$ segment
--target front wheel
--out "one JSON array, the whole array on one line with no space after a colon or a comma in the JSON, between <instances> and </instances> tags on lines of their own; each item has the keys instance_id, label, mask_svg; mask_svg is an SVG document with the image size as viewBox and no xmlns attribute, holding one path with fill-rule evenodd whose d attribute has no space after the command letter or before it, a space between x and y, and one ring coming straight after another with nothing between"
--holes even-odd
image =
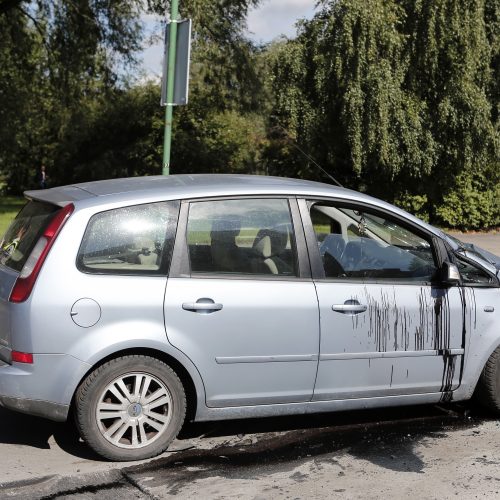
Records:
<instances>
[{"instance_id":1,"label":"front wheel","mask_svg":"<svg viewBox=\"0 0 500 500\"><path fill-rule=\"evenodd\" d=\"M475 392L475 396L479 403L498 414L500 414L500 347L497 347L488 360L482 372Z\"/></svg>"},{"instance_id":2,"label":"front wheel","mask_svg":"<svg viewBox=\"0 0 500 500\"><path fill-rule=\"evenodd\" d=\"M186 406L185 393L181 382L175 372L166 364L155 358L139 355L131 355L113 359L105 363L92 372L78 388L75 399L75 415L78 428L83 439L100 455L110 460L121 461L139 460L153 457L163 452L176 437L184 421Z\"/></svg>"}]
</instances>

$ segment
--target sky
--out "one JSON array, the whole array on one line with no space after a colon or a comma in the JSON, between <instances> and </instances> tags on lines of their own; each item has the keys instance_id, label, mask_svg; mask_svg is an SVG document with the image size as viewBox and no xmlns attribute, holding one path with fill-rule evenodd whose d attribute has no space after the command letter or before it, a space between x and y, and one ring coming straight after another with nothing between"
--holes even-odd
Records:
<instances>
[{"instance_id":1,"label":"sky","mask_svg":"<svg viewBox=\"0 0 500 500\"><path fill-rule=\"evenodd\" d=\"M250 37L257 42L268 42L277 37L283 35L290 37L294 36L296 31L294 25L298 19L303 18L311 19L314 13L314 6L317 0L263 0L258 8L252 10L249 14L247 21Z\"/></svg>"},{"instance_id":2,"label":"sky","mask_svg":"<svg viewBox=\"0 0 500 500\"><path fill-rule=\"evenodd\" d=\"M304 18L311 19L314 13L316 0L262 0L259 7L251 10L247 19L249 37L257 43L266 43L281 35L293 37L296 31L294 25L298 19ZM163 40L158 39L142 52L142 70L149 77L160 77L163 52ZM159 31L159 25L157 16L144 16L143 20L147 35L157 35Z\"/></svg>"}]
</instances>

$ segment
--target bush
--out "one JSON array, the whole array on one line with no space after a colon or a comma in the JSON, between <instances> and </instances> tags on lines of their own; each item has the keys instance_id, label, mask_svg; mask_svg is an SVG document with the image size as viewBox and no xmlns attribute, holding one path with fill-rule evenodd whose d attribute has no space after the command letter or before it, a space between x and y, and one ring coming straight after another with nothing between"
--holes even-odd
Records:
<instances>
[{"instance_id":1,"label":"bush","mask_svg":"<svg viewBox=\"0 0 500 500\"><path fill-rule=\"evenodd\" d=\"M428 199L426 195L413 195L407 192L403 192L405 193L400 194L398 198L394 200L394 204L406 211L418 217L426 222L430 222L429 221Z\"/></svg>"},{"instance_id":2,"label":"bush","mask_svg":"<svg viewBox=\"0 0 500 500\"><path fill-rule=\"evenodd\" d=\"M462 174L456 178L455 185L444 195L442 204L436 207L436 215L438 219L436 222L445 226L464 230L492 228L500 225L500 185L499 181L491 183L492 179L485 179L483 175Z\"/></svg>"}]
</instances>

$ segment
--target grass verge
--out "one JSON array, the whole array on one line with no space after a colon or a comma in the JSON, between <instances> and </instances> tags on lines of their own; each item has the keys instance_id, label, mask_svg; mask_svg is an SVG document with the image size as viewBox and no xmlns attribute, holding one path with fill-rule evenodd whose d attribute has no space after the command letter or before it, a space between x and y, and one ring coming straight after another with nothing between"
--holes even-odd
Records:
<instances>
[{"instance_id":1,"label":"grass verge","mask_svg":"<svg viewBox=\"0 0 500 500\"><path fill-rule=\"evenodd\" d=\"M21 197L10 197L2 196L0 199L0 239L6 231L12 220L16 216L20 209L25 203L25 199Z\"/></svg>"}]
</instances>

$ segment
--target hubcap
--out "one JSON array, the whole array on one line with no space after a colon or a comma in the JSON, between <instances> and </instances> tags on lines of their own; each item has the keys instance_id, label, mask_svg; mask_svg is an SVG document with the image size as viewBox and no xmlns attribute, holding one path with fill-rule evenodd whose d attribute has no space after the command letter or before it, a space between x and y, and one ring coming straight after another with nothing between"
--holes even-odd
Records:
<instances>
[{"instance_id":1,"label":"hubcap","mask_svg":"<svg viewBox=\"0 0 500 500\"><path fill-rule=\"evenodd\" d=\"M136 418L140 416L142 412L142 407L139 403L135 403L131 405L130 405L128 409L128 413L130 417L132 417Z\"/></svg>"},{"instance_id":2,"label":"hubcap","mask_svg":"<svg viewBox=\"0 0 500 500\"><path fill-rule=\"evenodd\" d=\"M171 419L172 409L172 398L167 386L159 379L152 375L144 373L131 373L115 378L102 392L96 408L96 418L100 432L107 441L120 448L142 448L157 440L167 429Z\"/></svg>"}]
</instances>

